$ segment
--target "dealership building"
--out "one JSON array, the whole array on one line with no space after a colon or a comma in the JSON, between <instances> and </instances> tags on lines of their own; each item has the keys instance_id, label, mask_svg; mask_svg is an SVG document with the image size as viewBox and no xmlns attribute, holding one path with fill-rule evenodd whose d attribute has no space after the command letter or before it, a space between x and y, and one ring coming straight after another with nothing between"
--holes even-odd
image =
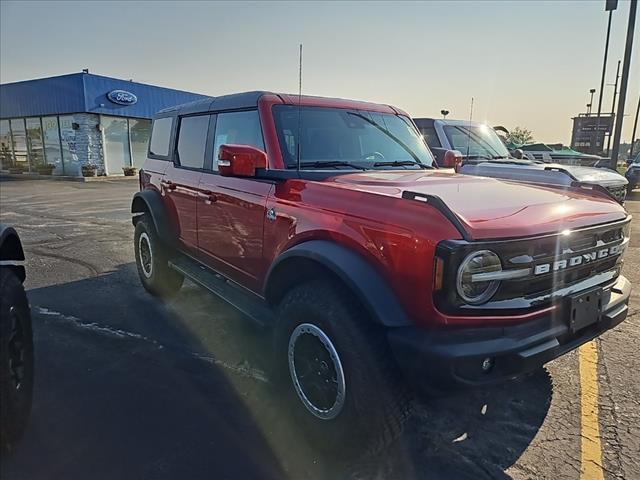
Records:
<instances>
[{"instance_id":1,"label":"dealership building","mask_svg":"<svg viewBox=\"0 0 640 480\"><path fill-rule=\"evenodd\" d=\"M123 175L123 167L131 166L140 167L145 160L151 128L151 117L162 108L207 98L203 95L92 74L85 72L0 85L0 169L4 171L34 173L52 164L54 175L80 176L82 165L96 165L97 175Z\"/></svg>"}]
</instances>

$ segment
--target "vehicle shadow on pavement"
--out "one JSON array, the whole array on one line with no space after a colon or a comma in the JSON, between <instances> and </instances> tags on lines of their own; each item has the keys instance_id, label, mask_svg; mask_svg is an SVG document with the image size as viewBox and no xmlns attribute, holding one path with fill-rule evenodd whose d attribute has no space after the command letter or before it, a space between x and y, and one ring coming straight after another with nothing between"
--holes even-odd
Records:
<instances>
[{"instance_id":1,"label":"vehicle shadow on pavement","mask_svg":"<svg viewBox=\"0 0 640 480\"><path fill-rule=\"evenodd\" d=\"M26 436L13 454L2 461L1 478L129 479L217 478L402 479L454 479L509 478L503 471L519 458L543 423L551 401L552 389L549 376L543 369L522 380L489 389L461 391L437 398L417 398L416 411L403 437L381 454L341 463L319 456L303 438L267 378L271 343L269 333L256 329L230 306L188 283L176 297L165 303L151 296L141 288L132 262L95 277L28 291L34 317L36 376L33 414Z\"/></svg>"},{"instance_id":2,"label":"vehicle shadow on pavement","mask_svg":"<svg viewBox=\"0 0 640 480\"><path fill-rule=\"evenodd\" d=\"M540 369L525 378L492 388L458 391L432 398L418 397L415 402L415 414L402 438L380 458L372 459L363 458L356 469L356 478L451 479L491 479L510 478L504 471L516 462L532 441L544 421L551 403L552 391L551 379L546 370Z\"/></svg>"},{"instance_id":3,"label":"vehicle shadow on pavement","mask_svg":"<svg viewBox=\"0 0 640 480\"><path fill-rule=\"evenodd\" d=\"M34 401L30 426L15 451L2 460L0 477L7 480L20 478L111 479L282 478L286 476L244 402L221 367L214 363L196 359L198 369L193 369L192 351L197 351L199 342L171 313L163 304L133 285L135 266L125 265L110 273L82 280L28 291L34 326L36 363Z\"/></svg>"}]
</instances>

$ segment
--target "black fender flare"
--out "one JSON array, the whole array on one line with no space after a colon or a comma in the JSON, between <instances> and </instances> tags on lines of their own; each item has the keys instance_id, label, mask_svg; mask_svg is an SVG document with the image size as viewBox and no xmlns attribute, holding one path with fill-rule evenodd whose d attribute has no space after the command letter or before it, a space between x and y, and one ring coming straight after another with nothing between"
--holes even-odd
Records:
<instances>
[{"instance_id":1,"label":"black fender flare","mask_svg":"<svg viewBox=\"0 0 640 480\"><path fill-rule=\"evenodd\" d=\"M143 190L134 195L131 206L132 222L135 226L137 216L145 211L148 211L154 224L156 231L163 242L173 246L177 238L175 230L172 225L167 214L163 201L159 193L153 190Z\"/></svg>"},{"instance_id":2,"label":"black fender flare","mask_svg":"<svg viewBox=\"0 0 640 480\"><path fill-rule=\"evenodd\" d=\"M0 265L6 266L15 272L21 282L24 282L26 275L25 267L22 263L25 259L23 247L19 236L14 228L4 224L0 224Z\"/></svg>"},{"instance_id":3,"label":"black fender flare","mask_svg":"<svg viewBox=\"0 0 640 480\"><path fill-rule=\"evenodd\" d=\"M270 283L277 274L279 267L294 258L302 258L315 261L336 275L351 291L366 309L371 320L375 323L389 327L411 326L411 322L400 302L388 283L374 267L363 256L349 248L333 242L324 240L311 240L291 247L281 254L274 262L267 273L265 293L268 299L270 295Z\"/></svg>"}]
</instances>

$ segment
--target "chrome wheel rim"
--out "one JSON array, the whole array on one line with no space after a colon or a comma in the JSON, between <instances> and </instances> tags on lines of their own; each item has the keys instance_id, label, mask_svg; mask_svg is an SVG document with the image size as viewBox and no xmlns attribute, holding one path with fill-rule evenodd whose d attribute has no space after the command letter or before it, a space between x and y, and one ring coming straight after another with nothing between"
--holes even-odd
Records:
<instances>
[{"instance_id":1,"label":"chrome wheel rim","mask_svg":"<svg viewBox=\"0 0 640 480\"><path fill-rule=\"evenodd\" d=\"M9 311L10 330L8 346L9 368L10 377L15 389L19 390L22 386L25 374L25 341L23 327L18 310L15 306L12 306Z\"/></svg>"},{"instance_id":2,"label":"chrome wheel rim","mask_svg":"<svg viewBox=\"0 0 640 480\"><path fill-rule=\"evenodd\" d=\"M345 404L346 390L344 372L340 358L335 347L327 335L318 327L312 324L305 323L297 326L291 334L288 346L288 359L289 369L294 388L299 398L307 410L319 419L330 420L336 417L342 410Z\"/></svg>"},{"instance_id":3,"label":"chrome wheel rim","mask_svg":"<svg viewBox=\"0 0 640 480\"><path fill-rule=\"evenodd\" d=\"M149 238L146 232L140 234L138 242L139 261L143 273L146 278L150 278L152 274L152 266L153 256Z\"/></svg>"}]
</instances>

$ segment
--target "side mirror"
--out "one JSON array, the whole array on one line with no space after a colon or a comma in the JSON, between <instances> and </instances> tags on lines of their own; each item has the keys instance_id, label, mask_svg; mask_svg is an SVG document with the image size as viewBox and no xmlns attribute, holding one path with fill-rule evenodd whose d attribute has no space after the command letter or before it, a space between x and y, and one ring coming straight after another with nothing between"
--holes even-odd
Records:
<instances>
[{"instance_id":1,"label":"side mirror","mask_svg":"<svg viewBox=\"0 0 640 480\"><path fill-rule=\"evenodd\" d=\"M515 149L513 152L513 156L517 159L523 159L524 157L524 151L521 149Z\"/></svg>"},{"instance_id":2,"label":"side mirror","mask_svg":"<svg viewBox=\"0 0 640 480\"><path fill-rule=\"evenodd\" d=\"M225 176L252 177L256 176L256 169L261 168L263 169L267 167L267 156L265 152L252 146L246 145L226 144L220 146L218 157L218 168L220 175Z\"/></svg>"},{"instance_id":3,"label":"side mirror","mask_svg":"<svg viewBox=\"0 0 640 480\"><path fill-rule=\"evenodd\" d=\"M444 155L443 162L443 167L448 168L453 168L457 171L462 161L463 156L461 152L457 150L447 150Z\"/></svg>"}]
</instances>

